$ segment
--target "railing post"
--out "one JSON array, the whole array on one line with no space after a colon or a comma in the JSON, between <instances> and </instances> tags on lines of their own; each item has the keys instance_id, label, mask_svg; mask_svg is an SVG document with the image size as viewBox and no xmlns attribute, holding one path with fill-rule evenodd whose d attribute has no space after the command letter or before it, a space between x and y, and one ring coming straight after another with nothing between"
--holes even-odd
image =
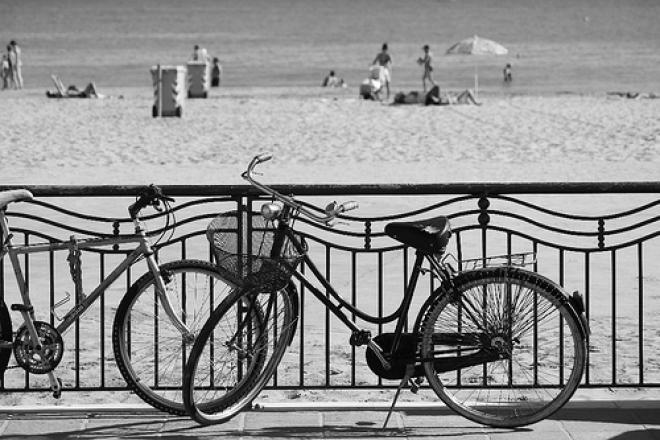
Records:
<instances>
[{"instance_id":1,"label":"railing post","mask_svg":"<svg viewBox=\"0 0 660 440\"><path fill-rule=\"evenodd\" d=\"M598 247L599 249L603 249L604 247L605 233L605 223L604 219L599 219L598 222Z\"/></svg>"},{"instance_id":2,"label":"railing post","mask_svg":"<svg viewBox=\"0 0 660 440\"><path fill-rule=\"evenodd\" d=\"M488 209L490 205L490 201L485 194L478 200L478 206L480 210L480 213L478 217L478 222L482 229L482 257L484 261L484 265L487 255L487 229L490 222L490 216L488 212Z\"/></svg>"}]
</instances>

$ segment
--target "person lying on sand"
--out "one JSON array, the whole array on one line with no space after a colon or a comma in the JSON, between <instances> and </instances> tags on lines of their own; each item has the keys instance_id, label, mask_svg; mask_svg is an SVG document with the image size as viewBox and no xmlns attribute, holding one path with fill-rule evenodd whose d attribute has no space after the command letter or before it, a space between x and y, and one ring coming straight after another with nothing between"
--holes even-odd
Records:
<instances>
[{"instance_id":1,"label":"person lying on sand","mask_svg":"<svg viewBox=\"0 0 660 440\"><path fill-rule=\"evenodd\" d=\"M65 90L62 82L56 75L52 75L52 78L57 89L55 92L49 91L46 92L47 97L52 98L96 98L98 99L109 98L109 96L98 93L97 89L94 82L91 82L81 91L74 85L69 86L69 88ZM117 98L124 98L121 95Z\"/></svg>"},{"instance_id":2,"label":"person lying on sand","mask_svg":"<svg viewBox=\"0 0 660 440\"><path fill-rule=\"evenodd\" d=\"M426 96L425 105L448 105L469 104L473 104L479 106L482 104L477 101L472 90L468 89L460 93L455 95L447 93L440 93L440 88L436 84L429 92Z\"/></svg>"},{"instance_id":3,"label":"person lying on sand","mask_svg":"<svg viewBox=\"0 0 660 440\"><path fill-rule=\"evenodd\" d=\"M400 92L395 95L393 104L421 104L425 102L425 95L417 91L412 91L408 93Z\"/></svg>"},{"instance_id":4,"label":"person lying on sand","mask_svg":"<svg viewBox=\"0 0 660 440\"><path fill-rule=\"evenodd\" d=\"M90 82L85 89L81 91L74 85L69 86L67 90L67 96L71 97L90 98L103 98L104 96L98 93L95 86L94 82Z\"/></svg>"}]
</instances>

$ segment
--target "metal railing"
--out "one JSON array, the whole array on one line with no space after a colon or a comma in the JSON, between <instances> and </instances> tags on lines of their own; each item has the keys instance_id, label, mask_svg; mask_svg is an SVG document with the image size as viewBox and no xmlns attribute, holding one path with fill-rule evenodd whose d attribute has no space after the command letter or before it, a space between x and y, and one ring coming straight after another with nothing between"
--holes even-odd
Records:
<instances>
[{"instance_id":1,"label":"metal railing","mask_svg":"<svg viewBox=\"0 0 660 440\"><path fill-rule=\"evenodd\" d=\"M583 383L584 387L660 387L660 330L654 316L660 308L660 182L637 183L547 183L412 185L356 185L274 186L279 191L321 207L330 201L357 200L362 207L331 229L300 220L296 228L306 237L312 256L331 281L352 303L381 316L389 314L391 304L398 304L412 261L412 252L386 236L383 231L388 222L442 215L449 217L454 234L447 252L460 270L468 259L533 251L537 256L530 268L556 281L570 291L578 290L584 294L592 333L589 337L588 364ZM9 206L8 216L17 241L27 244L47 240L67 241L70 236L104 236L130 233L131 224L126 209L143 187L105 186L82 187L32 186L36 201ZM348 333L321 305L301 291L301 326L270 387L276 389L333 389L394 387L395 383L378 379L366 366L363 350L348 345ZM66 389L83 391L126 390L126 386L116 368L110 342L113 313L123 294L146 269L136 266L127 274L124 282L112 286L64 339L67 350L58 370ZM165 224L161 214L148 219L153 234L166 237L156 246L162 262L183 258L212 259L212 253L205 236L206 225L219 213L239 209L258 210L261 196L248 186L163 186L164 193L177 198L174 209L177 220L175 231ZM41 255L25 255L22 259L38 318L53 323L60 309L73 304L58 305L73 286L65 253L51 252ZM83 284L96 285L123 249L110 249L83 254ZM0 384L0 391L23 392L47 389L44 378L27 374L12 361ZM0 296L8 305L18 301L18 292L7 260L0 268ZM421 303L434 286L430 278L425 286L416 300ZM388 327L364 325L376 335ZM12 315L14 330L21 324L20 316Z\"/></svg>"}]
</instances>

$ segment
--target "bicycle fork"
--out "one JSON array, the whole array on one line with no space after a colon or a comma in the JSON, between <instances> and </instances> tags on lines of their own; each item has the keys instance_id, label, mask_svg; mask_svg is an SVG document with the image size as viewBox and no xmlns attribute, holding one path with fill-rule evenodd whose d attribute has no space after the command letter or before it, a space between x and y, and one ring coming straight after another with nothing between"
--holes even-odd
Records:
<instances>
[{"instance_id":1,"label":"bicycle fork","mask_svg":"<svg viewBox=\"0 0 660 440\"><path fill-rule=\"evenodd\" d=\"M186 325L181 318L175 311L169 294L167 289L167 285L171 281L170 274L161 270L153 255L153 252L145 252L147 264L150 270L154 275L156 283L156 289L159 300L168 317L177 330L181 333L182 337L186 343L193 343L195 336ZM185 310L184 298L182 298L182 310Z\"/></svg>"}]
</instances>

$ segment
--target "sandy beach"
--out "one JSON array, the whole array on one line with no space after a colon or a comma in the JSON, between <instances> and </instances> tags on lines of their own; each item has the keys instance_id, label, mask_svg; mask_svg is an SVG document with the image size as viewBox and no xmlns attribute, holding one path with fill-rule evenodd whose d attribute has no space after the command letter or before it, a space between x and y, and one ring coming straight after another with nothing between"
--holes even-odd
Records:
<instances>
[{"instance_id":1,"label":"sandy beach","mask_svg":"<svg viewBox=\"0 0 660 440\"><path fill-rule=\"evenodd\" d=\"M121 88L102 90L109 99L47 99L40 90L3 93L2 100L5 115L0 140L0 185L211 184L243 184L240 174L253 154L269 150L275 159L262 167L263 180L272 183L376 183L657 181L660 177L660 128L657 117L660 104L658 99L629 99L603 94L524 95L520 96L482 95L483 105L443 107L397 106L359 100L355 89L289 88L226 88L213 91L209 99L186 100L184 118L151 118L153 98L149 89ZM636 375L635 344L635 335L634 308L621 313L619 376ZM263 399L343 400L350 399L389 400L391 391L328 394L318 390L264 393ZM611 359L607 354L612 343L607 333L609 326L605 317L591 343L593 382L607 381ZM136 402L136 398L125 393L66 393L61 405L107 402ZM342 383L350 379L342 332L333 337L333 382ZM54 403L48 393L16 393L2 398L3 404ZM659 357L654 341L658 331L650 327L646 336L648 380L653 380ZM323 382L322 365L305 364L306 378L311 385ZM307 356L322 349L322 334L309 328ZM576 203L562 208L569 212L589 212L596 207ZM359 370L358 383L373 383L374 377L367 369ZM366 204L361 214L374 214L384 203ZM296 380L296 367L286 368L282 380ZM284 360L295 366L298 349L294 347ZM393 210L405 211L413 202L399 200ZM618 213L627 203L597 208ZM608 314L607 299L594 316ZM647 324L657 304L649 299ZM649 298L659 298L649 287ZM74 373L64 368L64 378ZM21 377L12 369L11 377ZM94 316L85 318L93 325Z\"/></svg>"},{"instance_id":2,"label":"sandy beach","mask_svg":"<svg viewBox=\"0 0 660 440\"><path fill-rule=\"evenodd\" d=\"M660 137L657 116L659 99L627 99L606 94L518 96L481 95L484 106L423 107L386 105L357 99L357 88L327 90L320 88L224 88L212 91L209 99L187 100L184 118L151 118L153 99L149 89L107 89L100 92L124 99L79 100L46 99L42 91L4 92L2 102L5 113L3 129L0 133L2 184L141 184L149 182L179 184L241 184L240 174L249 160L257 152L270 151L276 159L264 168L271 182L294 183L430 183L488 181L624 181L657 180ZM160 178L166 172L167 182Z\"/></svg>"}]
</instances>

